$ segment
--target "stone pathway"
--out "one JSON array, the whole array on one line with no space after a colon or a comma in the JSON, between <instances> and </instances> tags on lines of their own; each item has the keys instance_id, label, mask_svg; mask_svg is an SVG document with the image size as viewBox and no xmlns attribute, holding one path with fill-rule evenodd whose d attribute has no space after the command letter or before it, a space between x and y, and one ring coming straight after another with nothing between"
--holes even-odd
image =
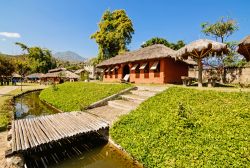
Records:
<instances>
[{"instance_id":1,"label":"stone pathway","mask_svg":"<svg viewBox=\"0 0 250 168\"><path fill-rule=\"evenodd\" d=\"M165 86L137 86L137 90L133 90L128 93L122 95L118 98L115 100L109 101L107 105L87 110L87 112L88 112L103 118L112 126L113 123L118 120L120 116L127 114L131 111L135 109L144 101L160 92L168 88Z\"/></svg>"}]
</instances>

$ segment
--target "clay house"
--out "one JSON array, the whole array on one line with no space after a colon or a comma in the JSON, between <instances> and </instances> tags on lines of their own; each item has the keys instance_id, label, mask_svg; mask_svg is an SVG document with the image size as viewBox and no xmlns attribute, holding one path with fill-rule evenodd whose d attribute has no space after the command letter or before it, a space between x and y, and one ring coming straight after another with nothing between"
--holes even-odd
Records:
<instances>
[{"instance_id":1,"label":"clay house","mask_svg":"<svg viewBox=\"0 0 250 168\"><path fill-rule=\"evenodd\" d=\"M165 46L160 44L154 45L129 52L119 55L104 61L97 65L97 67L102 69L103 73L103 81L106 82L121 81L125 76L129 77L128 81L132 83L157 83L161 84L166 83L182 83L181 76L188 76L189 64L188 62L177 60L175 56L175 51Z\"/></svg>"}]
</instances>

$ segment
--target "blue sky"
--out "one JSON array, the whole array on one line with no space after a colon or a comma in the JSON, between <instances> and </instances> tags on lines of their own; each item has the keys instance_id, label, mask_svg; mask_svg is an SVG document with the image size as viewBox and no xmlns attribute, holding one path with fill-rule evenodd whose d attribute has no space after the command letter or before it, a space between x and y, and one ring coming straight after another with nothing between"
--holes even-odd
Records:
<instances>
[{"instance_id":1,"label":"blue sky","mask_svg":"<svg viewBox=\"0 0 250 168\"><path fill-rule=\"evenodd\" d=\"M199 0L178 0L180 1L168 0L39 0L0 0L0 53L17 54L21 53L20 49L13 43L19 41L31 46L35 45L48 48L53 52L70 50L75 52L86 58L95 56L98 51L96 43L88 37L98 29L97 25L104 11L107 9L113 10L118 9L125 9L129 17L132 19L135 31L131 44L129 45L129 49L133 50L139 48L144 41L156 36L165 38L172 42L179 40L183 40L188 43L199 38L205 37L201 32L200 24L203 22L214 22L222 16L228 16L238 21L240 29L232 36L227 40L239 40L250 33L250 1L244 0L211 0L207 1Z\"/></svg>"}]
</instances>

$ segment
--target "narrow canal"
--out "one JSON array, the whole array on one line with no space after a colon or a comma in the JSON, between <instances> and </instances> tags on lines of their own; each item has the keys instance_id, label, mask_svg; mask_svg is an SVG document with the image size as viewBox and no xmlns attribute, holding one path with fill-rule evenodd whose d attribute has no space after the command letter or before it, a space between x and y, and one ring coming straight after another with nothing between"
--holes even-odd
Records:
<instances>
[{"instance_id":1,"label":"narrow canal","mask_svg":"<svg viewBox=\"0 0 250 168\"><path fill-rule=\"evenodd\" d=\"M23 95L15 99L15 114L17 119L24 118L31 118L33 117L45 115L57 113L58 111L55 110L51 108L41 101L39 98L40 91L35 91Z\"/></svg>"},{"instance_id":2,"label":"narrow canal","mask_svg":"<svg viewBox=\"0 0 250 168\"><path fill-rule=\"evenodd\" d=\"M111 144L107 142L96 143L92 140L85 137L86 138L78 138L75 145L69 148L68 144L65 149L56 150L56 149L51 151L39 153L26 154L25 158L28 167L39 167L44 164L44 160L47 160L48 164L45 166L56 168L102 168L137 168L141 167L137 164L122 152ZM57 113L58 112L49 107L40 100L39 97L40 91L28 93L20 97L15 99L15 113L17 119L23 118L27 118ZM67 152L72 154L77 148L77 155L69 156L70 159L66 158L60 158L58 156L62 155L63 152ZM58 157L56 162L50 161L53 157ZM94 145L88 145L90 144L96 144ZM86 150L85 146L88 146Z\"/></svg>"}]
</instances>

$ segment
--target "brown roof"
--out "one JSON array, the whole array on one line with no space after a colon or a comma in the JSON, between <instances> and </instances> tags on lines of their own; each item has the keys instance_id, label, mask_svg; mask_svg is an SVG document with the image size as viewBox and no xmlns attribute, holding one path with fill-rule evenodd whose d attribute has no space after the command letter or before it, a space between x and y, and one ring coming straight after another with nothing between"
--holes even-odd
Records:
<instances>
[{"instance_id":1,"label":"brown roof","mask_svg":"<svg viewBox=\"0 0 250 168\"><path fill-rule=\"evenodd\" d=\"M21 78L22 76L21 75L14 72L12 75L12 77L17 78Z\"/></svg>"},{"instance_id":2,"label":"brown roof","mask_svg":"<svg viewBox=\"0 0 250 168\"><path fill-rule=\"evenodd\" d=\"M250 35L244 38L244 39L240 41L238 47L237 52L244 56L248 62L249 60L250 62Z\"/></svg>"},{"instance_id":3,"label":"brown roof","mask_svg":"<svg viewBox=\"0 0 250 168\"><path fill-rule=\"evenodd\" d=\"M53 72L64 71L67 69L65 68L55 68L57 69L52 69L48 71L49 73Z\"/></svg>"},{"instance_id":4,"label":"brown roof","mask_svg":"<svg viewBox=\"0 0 250 168\"><path fill-rule=\"evenodd\" d=\"M151 46L143 48L133 51L127 52L123 54L118 55L114 57L104 61L97 65L97 67L101 67L105 66L131 62L142 60L146 60L163 58L170 57L175 58L175 51L161 44L156 44Z\"/></svg>"},{"instance_id":5,"label":"brown roof","mask_svg":"<svg viewBox=\"0 0 250 168\"><path fill-rule=\"evenodd\" d=\"M191 58L186 59L188 60L183 60L184 62L190 65L197 65L197 62Z\"/></svg>"},{"instance_id":6,"label":"brown roof","mask_svg":"<svg viewBox=\"0 0 250 168\"><path fill-rule=\"evenodd\" d=\"M42 78L46 78L50 77L54 78L56 77L67 78L74 79L78 79L81 77L79 76L74 73L67 70L63 71L61 71L55 72L47 73L42 76Z\"/></svg>"},{"instance_id":7,"label":"brown roof","mask_svg":"<svg viewBox=\"0 0 250 168\"><path fill-rule=\"evenodd\" d=\"M79 69L74 72L75 74L79 74L85 71L84 69Z\"/></svg>"},{"instance_id":8,"label":"brown roof","mask_svg":"<svg viewBox=\"0 0 250 168\"><path fill-rule=\"evenodd\" d=\"M41 73L35 73L31 74L25 77L28 78L40 78L45 74Z\"/></svg>"},{"instance_id":9,"label":"brown roof","mask_svg":"<svg viewBox=\"0 0 250 168\"><path fill-rule=\"evenodd\" d=\"M250 45L250 35L247 36L239 42L239 44L248 45Z\"/></svg>"}]
</instances>

